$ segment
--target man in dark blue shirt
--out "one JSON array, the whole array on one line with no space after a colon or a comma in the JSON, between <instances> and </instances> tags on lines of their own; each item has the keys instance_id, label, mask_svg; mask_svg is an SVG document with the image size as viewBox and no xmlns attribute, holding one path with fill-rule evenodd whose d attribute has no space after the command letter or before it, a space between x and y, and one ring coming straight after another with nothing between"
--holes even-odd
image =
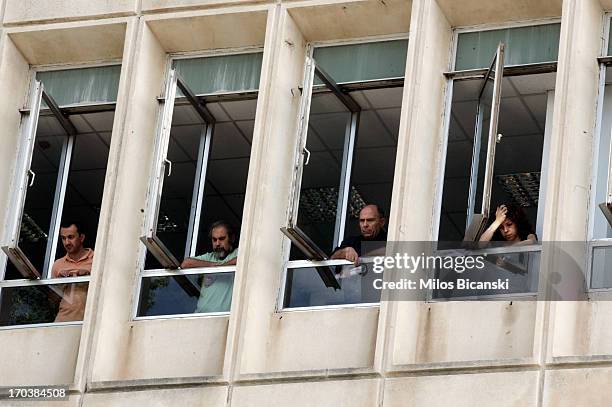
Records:
<instances>
[{"instance_id":1,"label":"man in dark blue shirt","mask_svg":"<svg viewBox=\"0 0 612 407\"><path fill-rule=\"evenodd\" d=\"M366 242L385 242L387 239L387 233L383 230L386 220L382 212L376 204L368 204L360 211L359 218L360 235L349 237L343 240L340 246L334 250L331 259L345 259L354 263L355 265L359 265L359 258L362 253L362 244Z\"/></svg>"}]
</instances>

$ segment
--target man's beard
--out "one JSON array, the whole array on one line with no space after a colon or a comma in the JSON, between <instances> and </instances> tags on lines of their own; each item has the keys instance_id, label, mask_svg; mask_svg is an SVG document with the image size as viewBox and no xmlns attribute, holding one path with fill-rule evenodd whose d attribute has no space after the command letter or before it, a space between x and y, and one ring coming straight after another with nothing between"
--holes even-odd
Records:
<instances>
[{"instance_id":1,"label":"man's beard","mask_svg":"<svg viewBox=\"0 0 612 407\"><path fill-rule=\"evenodd\" d=\"M215 248L214 251L220 259L224 259L229 253L224 248L218 247L219 248Z\"/></svg>"}]
</instances>

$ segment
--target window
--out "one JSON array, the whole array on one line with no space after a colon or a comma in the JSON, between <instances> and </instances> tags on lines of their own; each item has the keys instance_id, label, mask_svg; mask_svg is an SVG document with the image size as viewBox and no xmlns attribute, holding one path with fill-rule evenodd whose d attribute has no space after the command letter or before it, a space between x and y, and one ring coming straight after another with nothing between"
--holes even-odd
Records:
<instances>
[{"instance_id":1,"label":"window","mask_svg":"<svg viewBox=\"0 0 612 407\"><path fill-rule=\"evenodd\" d=\"M7 230L2 242L2 280L0 284L0 326L76 321L82 320L91 268L91 259L70 267L57 263L59 274L53 272L54 263L66 255L66 250L60 238L61 225L72 222L78 224L79 235L84 235L83 248L94 249L108 157L120 71L120 64L77 69L41 71L35 73L29 100L29 108L23 111L18 157L15 170Z\"/></svg>"},{"instance_id":2,"label":"window","mask_svg":"<svg viewBox=\"0 0 612 407\"><path fill-rule=\"evenodd\" d=\"M438 247L452 247L465 246L465 241L494 240L484 252L488 254L485 272L464 273L463 277L473 279L509 278L511 290L503 293L521 294L537 292L540 245L531 244L518 247L507 241L513 239L526 240L529 235L541 236L543 202L545 194L545 178L549 127L554 93L556 64L559 35L559 23L534 26L515 27L485 31L458 31L455 66L458 70L448 74L452 97L449 115L438 233ZM496 219L496 213L501 204L509 208L508 218L517 226L516 236L505 234L502 227L496 229L491 240L487 230ZM501 293L486 291L463 292L461 296L475 297ZM433 298L458 297L458 293L433 291ZM439 271L437 278L455 278Z\"/></svg>"},{"instance_id":3,"label":"window","mask_svg":"<svg viewBox=\"0 0 612 407\"><path fill-rule=\"evenodd\" d=\"M161 108L154 163L154 175L149 190L145 233L141 239L147 248L140 280L139 297L136 313L136 318L199 313L227 313L230 309L235 263L226 264L237 252L222 258L213 257L216 264L185 264L182 260L215 252L211 244L210 227L221 220L227 223L221 229L228 233L232 252L237 248L238 238L237 234L242 218L254 124L262 56L260 51L239 54L192 58L174 58L168 75L165 93Z\"/></svg>"},{"instance_id":4,"label":"window","mask_svg":"<svg viewBox=\"0 0 612 407\"><path fill-rule=\"evenodd\" d=\"M612 61L610 49L612 45L608 38L605 49L607 56L600 58L601 79L600 88L600 99L601 111L599 123L599 136L594 138L593 176L593 192L591 230L591 241L589 246L590 260L590 289L607 289L612 288L612 243L612 161L612 144L611 140L612 126Z\"/></svg>"},{"instance_id":5,"label":"window","mask_svg":"<svg viewBox=\"0 0 612 407\"><path fill-rule=\"evenodd\" d=\"M293 204L287 227L282 229L292 242L286 270L282 307L287 308L363 303L378 303L381 293L373 288L374 273L368 270L368 253L362 253L363 266L356 268L347 260L329 258L345 237L360 236L359 213L366 204L376 204L383 213L389 213L394 172L407 47L407 40L393 40L344 45L310 47L306 65L301 114L302 125L298 150L299 165L294 178ZM387 239L383 229L376 237L383 242Z\"/></svg>"}]
</instances>

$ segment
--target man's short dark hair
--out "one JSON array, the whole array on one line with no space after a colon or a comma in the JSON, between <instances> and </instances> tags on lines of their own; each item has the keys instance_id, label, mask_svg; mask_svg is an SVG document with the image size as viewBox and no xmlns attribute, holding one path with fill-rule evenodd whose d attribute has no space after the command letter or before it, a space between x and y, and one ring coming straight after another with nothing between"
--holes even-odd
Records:
<instances>
[{"instance_id":1,"label":"man's short dark hair","mask_svg":"<svg viewBox=\"0 0 612 407\"><path fill-rule=\"evenodd\" d=\"M212 231L217 228L220 227L224 227L227 232L229 240L229 241L232 245L235 244L236 237L236 233L234 229L229 222L223 220L219 220L210 225L208 236L210 238L212 238Z\"/></svg>"},{"instance_id":2,"label":"man's short dark hair","mask_svg":"<svg viewBox=\"0 0 612 407\"><path fill-rule=\"evenodd\" d=\"M67 228L73 225L77 228L78 235L79 234L86 234L85 232L85 228L80 220L67 218L68 219L63 219L60 224L61 229L62 228Z\"/></svg>"},{"instance_id":3,"label":"man's short dark hair","mask_svg":"<svg viewBox=\"0 0 612 407\"><path fill-rule=\"evenodd\" d=\"M366 207L367 206L375 206L379 215L380 218L385 218L385 214L384 211L381 206L375 203L368 203L362 207L362 209Z\"/></svg>"}]
</instances>

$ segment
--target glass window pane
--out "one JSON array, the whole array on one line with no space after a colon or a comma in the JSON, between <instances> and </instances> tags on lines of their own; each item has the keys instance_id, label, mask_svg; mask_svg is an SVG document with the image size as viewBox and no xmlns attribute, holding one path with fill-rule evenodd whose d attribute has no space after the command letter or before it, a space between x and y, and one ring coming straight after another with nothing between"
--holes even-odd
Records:
<instances>
[{"instance_id":1,"label":"glass window pane","mask_svg":"<svg viewBox=\"0 0 612 407\"><path fill-rule=\"evenodd\" d=\"M607 247L595 247L593 251L591 278L591 288L595 289L612 288L612 245Z\"/></svg>"},{"instance_id":2,"label":"glass window pane","mask_svg":"<svg viewBox=\"0 0 612 407\"><path fill-rule=\"evenodd\" d=\"M380 274L373 273L371 269L372 264L364 264L358 268L352 265L344 266L321 266L325 267L331 267L341 287L338 291L330 287L326 287L319 275L314 267L288 269L284 308L364 303L376 303L380 301L380 290L374 289L374 280L381 278Z\"/></svg>"},{"instance_id":3,"label":"glass window pane","mask_svg":"<svg viewBox=\"0 0 612 407\"><path fill-rule=\"evenodd\" d=\"M30 169L36 174L33 183L27 187L18 245L31 262L41 274L44 274L44 266L52 219L54 202L58 185L62 155L65 154L68 138L57 120L52 116L40 116L37 130ZM5 279L23 278L12 264L8 261Z\"/></svg>"},{"instance_id":4,"label":"glass window pane","mask_svg":"<svg viewBox=\"0 0 612 407\"><path fill-rule=\"evenodd\" d=\"M313 56L317 64L338 83L386 79L391 78L402 78L405 74L408 40L395 40L391 41L375 42L315 48ZM321 84L320 80L315 77L315 84Z\"/></svg>"},{"instance_id":5,"label":"glass window pane","mask_svg":"<svg viewBox=\"0 0 612 407\"><path fill-rule=\"evenodd\" d=\"M63 106L76 104L114 102L117 100L118 87L121 69L121 65L107 66L62 70L37 72L36 78L43 83L45 90L55 101L59 106Z\"/></svg>"},{"instance_id":6,"label":"glass window pane","mask_svg":"<svg viewBox=\"0 0 612 407\"><path fill-rule=\"evenodd\" d=\"M228 312L230 311L234 277L234 273L211 273L195 275L160 277L151 277L143 278L137 317L146 316L169 315L197 313Z\"/></svg>"},{"instance_id":7,"label":"glass window pane","mask_svg":"<svg viewBox=\"0 0 612 407\"><path fill-rule=\"evenodd\" d=\"M62 284L42 286L10 287L1 289L0 310L0 326L34 324L58 322L81 321L84 313L88 287L88 283L82 283Z\"/></svg>"},{"instance_id":8,"label":"glass window pane","mask_svg":"<svg viewBox=\"0 0 612 407\"><path fill-rule=\"evenodd\" d=\"M438 289L433 291L432 295L435 299L468 297L523 293L537 293L540 258L540 252L524 252L519 253L489 254L483 257L485 266L481 269L477 268L468 269L462 273L458 273L453 269L437 269L435 277L441 282L452 283L456 288L458 279L469 280L473 283L483 282L508 281L508 289L495 290L491 289L475 289L471 290L465 289Z\"/></svg>"},{"instance_id":9,"label":"glass window pane","mask_svg":"<svg viewBox=\"0 0 612 407\"><path fill-rule=\"evenodd\" d=\"M560 32L560 23L550 24L473 32L459 33L456 57L455 70L462 70L484 68L489 66L499 42L506 43L505 66L557 61L558 55L558 48Z\"/></svg>"},{"instance_id":10,"label":"glass window pane","mask_svg":"<svg viewBox=\"0 0 612 407\"><path fill-rule=\"evenodd\" d=\"M228 55L211 57L184 59L178 59L174 61L174 66L190 88L196 94L203 94L237 92L258 90L263 53L250 53L245 54ZM181 95L179 90L176 95Z\"/></svg>"}]
</instances>

